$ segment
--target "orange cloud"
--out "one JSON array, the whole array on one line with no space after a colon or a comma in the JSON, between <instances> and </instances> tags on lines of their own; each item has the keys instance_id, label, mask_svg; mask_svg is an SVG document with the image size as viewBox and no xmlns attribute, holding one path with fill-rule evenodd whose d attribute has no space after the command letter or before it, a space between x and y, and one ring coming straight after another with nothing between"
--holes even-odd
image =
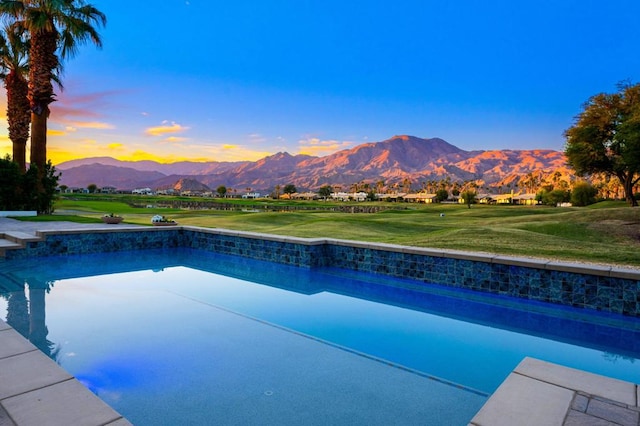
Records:
<instances>
[{"instance_id":1,"label":"orange cloud","mask_svg":"<svg viewBox=\"0 0 640 426\"><path fill-rule=\"evenodd\" d=\"M72 128L76 127L74 128L96 129L113 129L116 127L115 126L108 123L93 121L84 122L80 121L77 121L69 123L74 127L70 127Z\"/></svg>"},{"instance_id":2,"label":"orange cloud","mask_svg":"<svg viewBox=\"0 0 640 426\"><path fill-rule=\"evenodd\" d=\"M178 137L172 136L167 138L166 137L165 141L173 143L178 143L187 141L189 139L182 137Z\"/></svg>"},{"instance_id":3,"label":"orange cloud","mask_svg":"<svg viewBox=\"0 0 640 426\"><path fill-rule=\"evenodd\" d=\"M68 132L63 130L49 129L47 129L47 135L50 136L54 137L59 136L64 136L68 134Z\"/></svg>"},{"instance_id":4,"label":"orange cloud","mask_svg":"<svg viewBox=\"0 0 640 426\"><path fill-rule=\"evenodd\" d=\"M318 156L328 155L344 149L347 149L353 146L353 142L348 141L326 140L321 140L318 138L307 138L299 141L300 146L299 153L300 154Z\"/></svg>"},{"instance_id":5,"label":"orange cloud","mask_svg":"<svg viewBox=\"0 0 640 426\"><path fill-rule=\"evenodd\" d=\"M114 129L113 125L98 120L103 117L98 111L104 111L109 104L108 98L118 92L112 91L75 95L70 95L66 91L61 93L56 103L51 106L51 122L58 123L68 126L80 128L97 129Z\"/></svg>"},{"instance_id":6,"label":"orange cloud","mask_svg":"<svg viewBox=\"0 0 640 426\"><path fill-rule=\"evenodd\" d=\"M188 127L181 126L180 124L174 123L169 124L164 121L162 125L148 128L145 130L145 134L152 136L162 136L166 134L171 134L184 132L184 131L188 130Z\"/></svg>"}]
</instances>

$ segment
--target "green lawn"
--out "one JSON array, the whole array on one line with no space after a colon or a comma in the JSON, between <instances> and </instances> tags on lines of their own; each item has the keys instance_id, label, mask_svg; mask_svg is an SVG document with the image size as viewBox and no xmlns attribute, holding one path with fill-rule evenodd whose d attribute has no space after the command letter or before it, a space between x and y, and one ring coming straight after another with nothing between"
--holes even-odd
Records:
<instances>
[{"instance_id":1,"label":"green lawn","mask_svg":"<svg viewBox=\"0 0 640 426\"><path fill-rule=\"evenodd\" d=\"M66 216L41 217L37 220L58 220L97 221L105 213L124 215L126 223L150 224L151 215L162 214L184 225L224 228L303 237L327 237L352 240L383 242L416 246L487 252L507 255L583 261L608 264L640 266L640 209L627 207L624 203L606 202L586 208L565 208L514 206L495 206L475 205L470 209L463 205L438 204L428 205L382 203L377 205L400 208L404 210L388 210L377 213L340 213L317 211L271 212L254 213L239 211L197 210L182 210L153 207L131 207L129 198L107 200L103 196L71 200L58 200L56 210ZM135 198L137 205L154 206L162 200ZM288 201L281 205L327 206L322 202L306 202L298 204ZM258 205L254 202L236 200L240 207Z\"/></svg>"}]
</instances>

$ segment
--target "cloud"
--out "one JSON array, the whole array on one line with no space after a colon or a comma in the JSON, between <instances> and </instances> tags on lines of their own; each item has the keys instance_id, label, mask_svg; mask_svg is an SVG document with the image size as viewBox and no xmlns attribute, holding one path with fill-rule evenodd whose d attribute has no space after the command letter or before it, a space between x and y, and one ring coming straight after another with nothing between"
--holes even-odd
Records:
<instances>
[{"instance_id":1,"label":"cloud","mask_svg":"<svg viewBox=\"0 0 640 426\"><path fill-rule=\"evenodd\" d=\"M300 148L299 149L299 154L318 156L329 155L341 150L347 149L353 146L355 144L350 141L322 140L318 138L308 138L299 141Z\"/></svg>"},{"instance_id":2,"label":"cloud","mask_svg":"<svg viewBox=\"0 0 640 426\"><path fill-rule=\"evenodd\" d=\"M48 129L47 130L47 135L50 136L55 137L60 136L64 136L68 134L68 132L64 130Z\"/></svg>"},{"instance_id":3,"label":"cloud","mask_svg":"<svg viewBox=\"0 0 640 426\"><path fill-rule=\"evenodd\" d=\"M51 122L61 124L68 127L82 128L87 129L112 129L116 127L111 124L99 120L103 117L100 111L104 111L109 105L108 98L115 94L120 93L115 91L105 91L103 92L69 95L68 92L62 92L56 103L51 106Z\"/></svg>"},{"instance_id":4,"label":"cloud","mask_svg":"<svg viewBox=\"0 0 640 426\"><path fill-rule=\"evenodd\" d=\"M166 138L165 141L172 143L179 143L184 142L188 140L188 138L171 136L171 137Z\"/></svg>"},{"instance_id":5,"label":"cloud","mask_svg":"<svg viewBox=\"0 0 640 426\"><path fill-rule=\"evenodd\" d=\"M220 144L211 146L201 147L195 152L202 152L209 161L213 160L218 161L256 161L274 153L270 152L255 150L241 145L231 144Z\"/></svg>"},{"instance_id":6,"label":"cloud","mask_svg":"<svg viewBox=\"0 0 640 426\"><path fill-rule=\"evenodd\" d=\"M174 122L170 124L165 121L160 126L150 127L145 130L145 134L152 136L162 136L168 134L182 133L190 128L188 128Z\"/></svg>"},{"instance_id":7,"label":"cloud","mask_svg":"<svg viewBox=\"0 0 640 426\"><path fill-rule=\"evenodd\" d=\"M108 123L94 121L86 122L76 121L78 122L72 122L72 127L78 128L91 129L113 129L116 127Z\"/></svg>"},{"instance_id":8,"label":"cloud","mask_svg":"<svg viewBox=\"0 0 640 426\"><path fill-rule=\"evenodd\" d=\"M124 144L120 143L111 143L107 145L107 148L111 150L121 150L124 148Z\"/></svg>"}]
</instances>

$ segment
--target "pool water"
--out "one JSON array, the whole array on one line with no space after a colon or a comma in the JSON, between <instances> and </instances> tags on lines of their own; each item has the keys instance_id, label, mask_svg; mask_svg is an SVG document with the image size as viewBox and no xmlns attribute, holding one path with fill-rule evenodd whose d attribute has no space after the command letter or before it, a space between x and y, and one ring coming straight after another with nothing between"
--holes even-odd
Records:
<instances>
[{"instance_id":1,"label":"pool water","mask_svg":"<svg viewBox=\"0 0 640 426\"><path fill-rule=\"evenodd\" d=\"M640 383L640 320L561 307L331 268L307 269L188 249L177 249L4 261L0 278L0 315L109 404L136 424L350 424L354 423L383 424L465 424L525 355L629 381Z\"/></svg>"}]
</instances>

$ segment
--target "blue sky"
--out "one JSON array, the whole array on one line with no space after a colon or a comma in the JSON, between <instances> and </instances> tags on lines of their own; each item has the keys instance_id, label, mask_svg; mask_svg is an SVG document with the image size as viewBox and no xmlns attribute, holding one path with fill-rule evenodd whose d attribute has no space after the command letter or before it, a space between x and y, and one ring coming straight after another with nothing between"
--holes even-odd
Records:
<instances>
[{"instance_id":1,"label":"blue sky","mask_svg":"<svg viewBox=\"0 0 640 426\"><path fill-rule=\"evenodd\" d=\"M429 1L397 0L393 2L276 0L268 1L165 0L161 2L142 1L96 0L91 2L108 16L103 49L86 46L66 66L64 78L65 89L52 108L48 153L54 164L73 158L109 156L125 160L148 159L169 162L186 159L223 161L254 160L280 151L321 155L402 134L424 137L439 137L463 149L564 149L563 131L571 125L582 104L593 94L614 91L619 80L640 81L640 2L634 0L604 1ZM0 155L12 151L5 132L0 135Z\"/></svg>"}]
</instances>

